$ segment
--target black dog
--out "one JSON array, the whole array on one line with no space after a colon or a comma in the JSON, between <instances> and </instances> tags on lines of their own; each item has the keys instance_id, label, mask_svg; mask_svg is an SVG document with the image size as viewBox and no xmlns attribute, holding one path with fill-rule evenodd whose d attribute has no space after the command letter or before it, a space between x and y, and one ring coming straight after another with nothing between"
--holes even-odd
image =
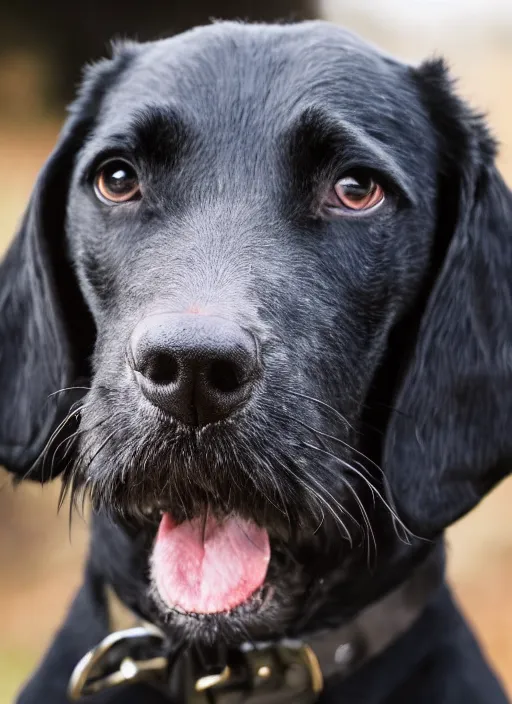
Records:
<instances>
[{"instance_id":1,"label":"black dog","mask_svg":"<svg viewBox=\"0 0 512 704\"><path fill-rule=\"evenodd\" d=\"M89 496L93 507L92 541L84 585L49 653L19 701L62 703L76 663L112 631L115 607L151 624L103 642L96 665L83 661L74 675L71 694L102 689L90 702L271 702L416 703L503 702L507 701L442 581L442 533L509 472L512 449L512 196L494 167L495 146L482 120L454 95L443 64L437 60L412 68L374 49L338 27L317 22L286 26L220 23L156 43L120 45L113 58L89 69L58 144L40 176L19 233L1 266L0 460L17 475L48 479L60 473L74 501ZM129 684L110 687L109 677Z\"/></svg>"}]
</instances>

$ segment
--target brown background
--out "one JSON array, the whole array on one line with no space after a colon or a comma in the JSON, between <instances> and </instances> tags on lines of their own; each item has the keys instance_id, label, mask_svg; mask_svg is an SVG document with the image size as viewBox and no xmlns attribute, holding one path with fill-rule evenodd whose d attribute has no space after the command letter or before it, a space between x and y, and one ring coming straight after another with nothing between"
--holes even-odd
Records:
<instances>
[{"instance_id":1,"label":"brown background","mask_svg":"<svg viewBox=\"0 0 512 704\"><path fill-rule=\"evenodd\" d=\"M79 516L75 516L70 534L66 506L59 517L56 512L57 486L43 489L37 485L24 485L14 492L6 475L0 469L0 704L11 702L16 689L38 659L62 617L80 578L80 571L87 540L87 526ZM512 12L499 0L436 3L405 0L373 0L361 1L325 0L324 11L332 20L345 23L409 61L434 53L447 55L456 75L460 76L460 90L475 105L487 111L492 126L502 145L499 166L512 185ZM512 480L497 489L481 506L449 531L450 577L460 600L494 664L512 694L512 533L510 517L512 510ZM13 233L37 173L54 142L63 114L48 110L43 89L47 82L44 56L12 51L0 61L0 251L4 249ZM442 5L449 6L450 12L443 13Z\"/></svg>"}]
</instances>

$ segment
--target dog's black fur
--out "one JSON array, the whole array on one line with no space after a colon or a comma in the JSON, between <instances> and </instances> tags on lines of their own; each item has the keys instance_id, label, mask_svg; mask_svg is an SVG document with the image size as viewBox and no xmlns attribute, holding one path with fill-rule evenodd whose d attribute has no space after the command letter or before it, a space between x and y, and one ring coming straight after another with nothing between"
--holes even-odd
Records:
<instances>
[{"instance_id":1,"label":"dog's black fur","mask_svg":"<svg viewBox=\"0 0 512 704\"><path fill-rule=\"evenodd\" d=\"M84 584L52 649L19 701L64 703L66 682L76 661L107 632L101 586L110 582L127 605L167 630L197 642L256 640L298 635L341 623L406 577L414 564L442 538L443 529L474 506L509 471L512 448L512 196L494 167L495 145L482 120L455 95L441 60L412 67L381 53L340 28L317 22L286 26L220 23L159 42L117 46L114 58L89 68L58 144L39 177L22 225L0 269L0 460L16 475L46 480L60 473L73 498L90 495L94 511L91 547ZM157 309L182 311L194 305L248 327L258 339L264 373L249 404L229 420L196 430L180 425L143 400L126 363L126 344L137 321ZM160 500L178 517L236 513L268 528L272 545L267 600L229 613L197 619L165 610L150 584L148 561L157 523L141 515L142 507ZM444 586L412 629L382 655L347 680L329 682L321 702L502 702L507 701ZM338 178L348 172L369 171L387 192L383 206L362 216L325 212L321 199ZM97 166L110 154L123 155L136 164L143 186L143 199L111 208L95 198L92 183ZM160 694L138 686L96 697L95 702L159 702Z\"/></svg>"}]
</instances>

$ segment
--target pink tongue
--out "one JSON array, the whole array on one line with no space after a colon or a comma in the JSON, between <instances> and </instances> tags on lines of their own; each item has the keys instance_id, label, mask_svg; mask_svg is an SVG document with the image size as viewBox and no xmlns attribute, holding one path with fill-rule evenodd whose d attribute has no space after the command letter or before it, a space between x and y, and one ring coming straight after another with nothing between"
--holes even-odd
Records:
<instances>
[{"instance_id":1,"label":"pink tongue","mask_svg":"<svg viewBox=\"0 0 512 704\"><path fill-rule=\"evenodd\" d=\"M235 516L230 517L221 522L209 516L204 526L204 520L199 518L176 525L169 514L164 514L160 524L152 556L152 574L161 597L171 607L179 607L186 612L209 613L227 611L246 601L264 582L270 557L269 537L266 530Z\"/></svg>"}]
</instances>

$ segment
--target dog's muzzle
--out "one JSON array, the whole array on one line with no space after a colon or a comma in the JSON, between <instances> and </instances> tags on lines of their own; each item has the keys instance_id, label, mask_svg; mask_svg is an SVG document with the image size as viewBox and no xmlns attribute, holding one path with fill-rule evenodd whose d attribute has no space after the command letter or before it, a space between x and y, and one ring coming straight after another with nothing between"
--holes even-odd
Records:
<instances>
[{"instance_id":1,"label":"dog's muzzle","mask_svg":"<svg viewBox=\"0 0 512 704\"><path fill-rule=\"evenodd\" d=\"M171 701L186 704L313 704L322 690L326 679L333 676L346 677L392 644L417 621L443 580L444 564L437 550L433 550L405 582L363 610L349 623L335 629L317 633L301 641L285 640L274 643L253 644L227 650L220 646L206 650L183 643L169 643L165 634L154 625L140 620L122 604L116 594L109 589L106 593L111 632L101 643L86 654L75 667L69 683L68 695L72 702L112 687L144 681L167 695Z\"/></svg>"}]
</instances>

